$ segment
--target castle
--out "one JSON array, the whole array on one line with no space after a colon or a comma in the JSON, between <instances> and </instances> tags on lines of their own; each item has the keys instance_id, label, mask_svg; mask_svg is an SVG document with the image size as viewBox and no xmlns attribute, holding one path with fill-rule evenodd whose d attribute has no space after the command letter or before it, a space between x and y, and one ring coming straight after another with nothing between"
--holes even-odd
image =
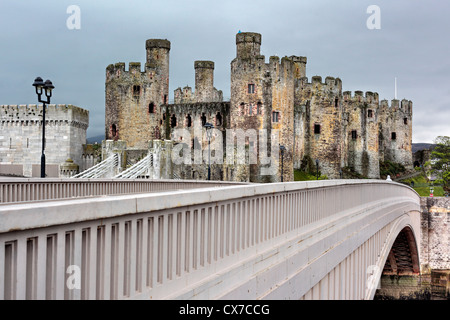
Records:
<instances>
[{"instance_id":1,"label":"castle","mask_svg":"<svg viewBox=\"0 0 450 320\"><path fill-rule=\"evenodd\" d=\"M248 134L245 138L246 157L253 157L257 161L238 164L235 157L233 161L214 162L211 169L213 180L249 181L256 182L293 181L293 169L317 168L321 174L333 179L342 177L344 167L369 178L380 178L379 162L388 160L403 164L407 169L412 169L412 102L407 100L380 101L377 92L342 91L342 82L340 78L313 76L310 81L306 76L307 57L298 56L283 57L271 56L268 63L260 51L262 37L259 33L241 32L236 35L236 57L231 62L231 101L223 101L223 92L214 88L214 61L195 61L195 92L189 87L175 89L173 104L168 104L169 88L169 57L171 44L168 40L152 39L146 41L146 63L143 72L140 63L131 62L127 71L124 63L111 64L106 69L105 96L105 135L107 140L124 140L130 150L146 150L153 141L163 140L191 147L199 146L204 151L209 146L203 125L210 122L221 136L224 153L214 153L214 158L226 158L237 149L227 148L225 141L239 130L249 133L267 131L267 140L256 134L257 141ZM196 163L189 162L175 165L176 175L186 179L206 179L206 162ZM263 162L259 156L264 149L269 150L272 156L277 152L275 173L271 175L261 174L263 168L272 165ZM189 140L177 134L181 131L189 133ZM199 127L202 131L198 140L194 131ZM274 141L283 148L273 148Z\"/></svg>"}]
</instances>

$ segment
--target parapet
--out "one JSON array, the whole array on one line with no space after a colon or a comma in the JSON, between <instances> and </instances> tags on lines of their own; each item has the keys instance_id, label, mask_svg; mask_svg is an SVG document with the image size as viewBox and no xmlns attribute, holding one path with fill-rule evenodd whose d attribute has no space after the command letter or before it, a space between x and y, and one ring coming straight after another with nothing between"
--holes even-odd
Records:
<instances>
[{"instance_id":1,"label":"parapet","mask_svg":"<svg viewBox=\"0 0 450 320\"><path fill-rule=\"evenodd\" d=\"M347 91L343 92L343 95L344 101L348 101L353 100L351 101L370 103L374 103L378 104L379 102L379 96L377 92L366 91L365 94L362 90L358 90L353 93L352 95L352 91Z\"/></svg>"},{"instance_id":2,"label":"parapet","mask_svg":"<svg viewBox=\"0 0 450 320\"><path fill-rule=\"evenodd\" d=\"M208 69L214 69L215 65L213 61L195 61L194 64L194 68L197 69L201 68Z\"/></svg>"},{"instance_id":3,"label":"parapet","mask_svg":"<svg viewBox=\"0 0 450 320\"><path fill-rule=\"evenodd\" d=\"M257 33L249 32L244 32L240 33L237 33L236 36L236 44L245 43L256 43L260 45L261 43L262 38L261 34Z\"/></svg>"},{"instance_id":4,"label":"parapet","mask_svg":"<svg viewBox=\"0 0 450 320\"><path fill-rule=\"evenodd\" d=\"M149 39L147 40L146 41L146 49L159 48L163 48L169 50L170 50L171 46L171 42L165 39Z\"/></svg>"},{"instance_id":5,"label":"parapet","mask_svg":"<svg viewBox=\"0 0 450 320\"><path fill-rule=\"evenodd\" d=\"M328 88L333 88L342 89L342 81L340 78L336 78L329 76L326 77L324 82L322 82L322 77L320 76L313 76L311 79L311 85L319 84Z\"/></svg>"},{"instance_id":6,"label":"parapet","mask_svg":"<svg viewBox=\"0 0 450 320\"><path fill-rule=\"evenodd\" d=\"M307 63L307 57L301 56L291 56L290 58L293 62L297 62L305 64Z\"/></svg>"},{"instance_id":7,"label":"parapet","mask_svg":"<svg viewBox=\"0 0 450 320\"><path fill-rule=\"evenodd\" d=\"M43 105L32 104L28 105L23 104L21 105L0 105L0 122L25 122L38 123L42 121ZM85 109L69 104L48 104L46 110L46 121L52 122L61 121L66 121L75 122L87 128L89 121L89 111Z\"/></svg>"},{"instance_id":8,"label":"parapet","mask_svg":"<svg viewBox=\"0 0 450 320\"><path fill-rule=\"evenodd\" d=\"M257 33L246 32L244 33L240 33L236 34L236 41L237 57L241 59L252 59L256 58L260 56L261 34Z\"/></svg>"}]
</instances>

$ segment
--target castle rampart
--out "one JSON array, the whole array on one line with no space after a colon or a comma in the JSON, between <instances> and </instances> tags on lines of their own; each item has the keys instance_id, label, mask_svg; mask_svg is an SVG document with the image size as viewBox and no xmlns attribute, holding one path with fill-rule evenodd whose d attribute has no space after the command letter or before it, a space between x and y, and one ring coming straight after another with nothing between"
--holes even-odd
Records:
<instances>
[{"instance_id":1,"label":"castle rampart","mask_svg":"<svg viewBox=\"0 0 450 320\"><path fill-rule=\"evenodd\" d=\"M31 105L0 105L0 160L1 174L14 174L29 177L40 176L40 160L42 148L42 129L43 105L29 104ZM59 166L69 158L73 160L75 164L82 164L82 145L86 143L86 131L89 125L89 111L72 105L56 104L49 104L46 108L46 144L45 148L47 172L48 176L59 177Z\"/></svg>"}]
</instances>

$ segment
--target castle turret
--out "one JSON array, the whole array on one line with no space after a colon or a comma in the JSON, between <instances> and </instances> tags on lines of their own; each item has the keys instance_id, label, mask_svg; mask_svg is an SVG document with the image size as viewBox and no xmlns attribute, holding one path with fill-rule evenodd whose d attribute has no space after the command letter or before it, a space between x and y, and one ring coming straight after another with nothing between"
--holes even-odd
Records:
<instances>
[{"instance_id":1,"label":"castle turret","mask_svg":"<svg viewBox=\"0 0 450 320\"><path fill-rule=\"evenodd\" d=\"M237 58L242 59L248 59L253 58L260 55L261 38L261 34L257 33L245 32L243 33L237 33L236 38Z\"/></svg>"},{"instance_id":2,"label":"castle turret","mask_svg":"<svg viewBox=\"0 0 450 320\"><path fill-rule=\"evenodd\" d=\"M307 58L302 56L291 56L290 58L294 63L295 67L294 71L294 75L295 79L300 79L306 77L306 70Z\"/></svg>"},{"instance_id":3,"label":"castle turret","mask_svg":"<svg viewBox=\"0 0 450 320\"><path fill-rule=\"evenodd\" d=\"M159 85L158 89L160 97L155 103L165 104L168 103L169 85L169 55L171 47L171 43L167 40L155 39L150 39L146 41L147 62L146 66L146 70L150 77L152 77L154 72L160 80L154 83L158 86Z\"/></svg>"}]
</instances>

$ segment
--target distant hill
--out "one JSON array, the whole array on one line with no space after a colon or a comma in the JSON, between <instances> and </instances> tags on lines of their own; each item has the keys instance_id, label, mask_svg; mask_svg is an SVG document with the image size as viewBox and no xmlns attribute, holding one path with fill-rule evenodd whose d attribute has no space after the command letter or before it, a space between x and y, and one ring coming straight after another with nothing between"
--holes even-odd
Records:
<instances>
[{"instance_id":1,"label":"distant hill","mask_svg":"<svg viewBox=\"0 0 450 320\"><path fill-rule=\"evenodd\" d=\"M104 139L104 135L98 135L100 136L96 136L88 138L87 139L87 143L89 144L93 144L97 143L101 144Z\"/></svg>"},{"instance_id":2,"label":"distant hill","mask_svg":"<svg viewBox=\"0 0 450 320\"><path fill-rule=\"evenodd\" d=\"M412 153L414 153L420 150L427 150L436 146L435 144L425 143L412 143Z\"/></svg>"}]
</instances>

